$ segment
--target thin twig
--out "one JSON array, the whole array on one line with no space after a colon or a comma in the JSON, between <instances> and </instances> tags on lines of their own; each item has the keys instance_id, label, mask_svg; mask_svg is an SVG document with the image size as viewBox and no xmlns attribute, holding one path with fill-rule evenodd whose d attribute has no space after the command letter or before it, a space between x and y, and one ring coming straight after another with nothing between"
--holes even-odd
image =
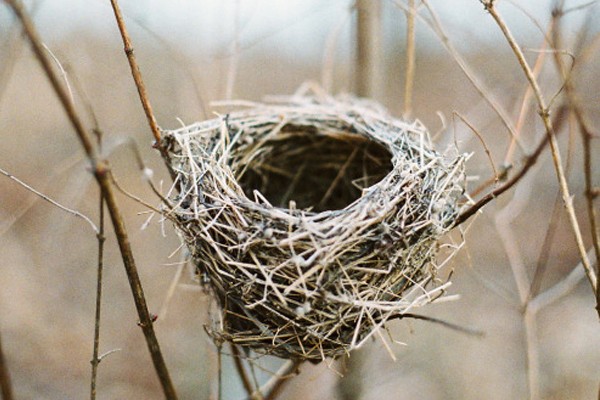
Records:
<instances>
[{"instance_id":1,"label":"thin twig","mask_svg":"<svg viewBox=\"0 0 600 400\"><path fill-rule=\"evenodd\" d=\"M511 188L524 177L537 161L537 160L549 141L548 136L544 136L533 152L525 158L522 166L515 174L502 185L498 187L483 197L474 204L460 214L452 226L458 226L467 220L487 204ZM566 110L563 106L555 113L554 124L557 130L558 130L564 119L564 115Z\"/></svg>"},{"instance_id":2,"label":"thin twig","mask_svg":"<svg viewBox=\"0 0 600 400\"><path fill-rule=\"evenodd\" d=\"M461 114L457 110L452 113L457 116L476 136L479 140L482 145L490 163L492 170L494 178L494 182L497 183L500 178L493 159L491 152L484 139L477 129Z\"/></svg>"},{"instance_id":3,"label":"thin twig","mask_svg":"<svg viewBox=\"0 0 600 400\"><path fill-rule=\"evenodd\" d=\"M127 30L124 21L120 8L116 0L111 0L111 3L116 20L124 45L124 51L127 57L133 78L149 125L156 142L156 146L160 146L161 134L149 100L144 82L142 78L141 73L134 54L134 50Z\"/></svg>"},{"instance_id":4,"label":"thin twig","mask_svg":"<svg viewBox=\"0 0 600 400\"><path fill-rule=\"evenodd\" d=\"M155 140L154 147L158 149L172 178L175 176L169 162L169 157L168 153L161 144L161 133L152 109L142 76L134 54L134 50L119 6L117 0L111 0L111 3L115 17L122 39L124 47L124 51L127 57L140 100L146 116L149 125Z\"/></svg>"},{"instance_id":5,"label":"thin twig","mask_svg":"<svg viewBox=\"0 0 600 400\"><path fill-rule=\"evenodd\" d=\"M509 133L516 141L522 151L524 147L518 138L512 125L509 116L502 106L490 95L491 92L481 81L461 55L456 49L445 32L437 15L427 0L422 0L423 5L426 7L431 17L431 21L422 17L420 18L432 29L448 52L449 53L478 93L488 104L498 116ZM393 0L396 5L401 8L407 10L406 6L397 0ZM420 16L420 14L415 15Z\"/></svg>"},{"instance_id":6,"label":"thin twig","mask_svg":"<svg viewBox=\"0 0 600 400\"><path fill-rule=\"evenodd\" d=\"M415 12L416 14L415 0L409 0L408 5L409 10L406 13L407 25L406 32L407 36L406 41L406 69L405 76L404 99L404 110L403 114L404 118L410 118L412 112L413 96L413 92L416 60L415 41Z\"/></svg>"},{"instance_id":7,"label":"thin twig","mask_svg":"<svg viewBox=\"0 0 600 400\"><path fill-rule=\"evenodd\" d=\"M516 136L520 138L523 127L527 118L526 118L529 112L531 102L530 101L533 94L531 87L527 85L523 97L519 114L515 128ZM511 142L510 143L504 159L504 166L506 167L512 164L512 161L516 146L515 140L511 138ZM544 52L540 52L535 62L533 71L535 76L539 76L543 67L546 53ZM553 31L554 27L553 21L552 23L551 21L547 30L547 34ZM547 42L545 39L542 44L543 48L547 47Z\"/></svg>"},{"instance_id":8,"label":"thin twig","mask_svg":"<svg viewBox=\"0 0 600 400\"><path fill-rule=\"evenodd\" d=\"M98 228L89 217L77 211L64 206L46 195L40 192L18 178L1 168L0 169L0 174L4 175L17 183L32 193L33 193L42 199L64 211L74 216L82 219L88 223L96 233L100 232Z\"/></svg>"},{"instance_id":9,"label":"thin twig","mask_svg":"<svg viewBox=\"0 0 600 400\"><path fill-rule=\"evenodd\" d=\"M2 400L14 400L13 390L10 376L7 363L2 349L2 341L0 336L0 392L2 395Z\"/></svg>"},{"instance_id":10,"label":"thin twig","mask_svg":"<svg viewBox=\"0 0 600 400\"><path fill-rule=\"evenodd\" d=\"M98 243L97 281L96 292L95 319L93 350L93 356L91 361L92 369L91 382L90 386L91 394L90 396L91 400L96 399L96 386L98 367L100 362L99 353L100 330L101 310L102 288L102 277L104 261L104 244L106 239L104 235L104 228L105 218L104 209L105 203L101 193L100 193L99 216L99 231L97 235Z\"/></svg>"},{"instance_id":11,"label":"thin twig","mask_svg":"<svg viewBox=\"0 0 600 400\"><path fill-rule=\"evenodd\" d=\"M582 264L595 295L597 290L597 278L595 272L591 267L590 262L587 256L579 224L573 205L573 200L566 179L562 163L560 152L553 125L550 119L550 111L547 107L539 85L530 67L525 58L523 53L503 19L496 9L494 0L480 0L495 21L507 40L534 92L539 108L539 113L544 125L549 141L552 157L562 196L582 262ZM597 311L600 316L600 304L597 304Z\"/></svg>"},{"instance_id":12,"label":"thin twig","mask_svg":"<svg viewBox=\"0 0 600 400\"><path fill-rule=\"evenodd\" d=\"M108 166L105 161L99 159L97 150L92 142L91 137L69 99L68 95L60 83L42 46L40 38L30 18L18 0L4 0L12 9L14 13L21 22L34 53L41 65L64 109L90 162L94 176L100 187L110 215L134 299L143 332L158 376L161 383L164 394L167 399L176 399L177 397L156 337L151 320L125 226L110 180Z\"/></svg>"}]
</instances>

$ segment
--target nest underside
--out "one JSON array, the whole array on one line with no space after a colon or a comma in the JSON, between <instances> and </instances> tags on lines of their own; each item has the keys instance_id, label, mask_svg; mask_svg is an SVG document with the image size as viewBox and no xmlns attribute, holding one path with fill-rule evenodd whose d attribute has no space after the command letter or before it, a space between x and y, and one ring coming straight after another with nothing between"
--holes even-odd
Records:
<instances>
[{"instance_id":1,"label":"nest underside","mask_svg":"<svg viewBox=\"0 0 600 400\"><path fill-rule=\"evenodd\" d=\"M299 98L284 104L259 105L243 111L236 111L219 118L166 133L163 139L177 177L171 198L172 207L164 212L172 218L189 249L199 273L218 299L221 309L221 320L208 331L215 339L233 342L263 353L281 357L317 361L347 353L378 332L386 322L432 301L444 288L435 284L435 258L439 239L449 228L456 217L464 179L464 157L457 156L449 160L432 149L427 132L418 122L410 124L392 118L379 109L355 99L334 99L324 102L311 98Z\"/></svg>"}]
</instances>

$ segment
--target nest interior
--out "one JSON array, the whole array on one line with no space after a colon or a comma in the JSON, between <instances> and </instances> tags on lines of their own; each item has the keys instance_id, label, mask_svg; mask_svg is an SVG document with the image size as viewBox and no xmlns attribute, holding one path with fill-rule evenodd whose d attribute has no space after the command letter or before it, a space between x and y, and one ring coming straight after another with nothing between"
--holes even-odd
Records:
<instances>
[{"instance_id":1,"label":"nest interior","mask_svg":"<svg viewBox=\"0 0 600 400\"><path fill-rule=\"evenodd\" d=\"M221 309L220 320L208 331L215 339L230 341L263 353L281 357L317 361L347 353L378 332L386 322L433 300L446 286L434 283L437 266L435 260L439 237L446 233L457 215L464 182L464 156L444 157L433 149L426 129L418 122L410 123L392 118L379 105L354 98L332 98L294 97L277 104L256 104L214 119L165 133L163 140L177 176L170 198L172 206L165 210L187 244L198 272L217 298Z\"/></svg>"}]
</instances>

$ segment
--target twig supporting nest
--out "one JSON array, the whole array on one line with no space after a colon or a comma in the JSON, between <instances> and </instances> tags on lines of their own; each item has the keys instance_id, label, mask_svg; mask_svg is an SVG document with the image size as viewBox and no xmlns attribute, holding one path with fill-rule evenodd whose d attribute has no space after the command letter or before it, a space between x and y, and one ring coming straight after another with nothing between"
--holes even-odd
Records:
<instances>
[{"instance_id":1,"label":"twig supporting nest","mask_svg":"<svg viewBox=\"0 0 600 400\"><path fill-rule=\"evenodd\" d=\"M375 333L391 318L401 318L403 313L428 303L441 294L444 287L435 284L437 241L451 226L458 213L457 201L464 191L464 155L448 160L432 149L428 133L419 122L411 124L392 118L377 104L353 98L334 98L293 97L276 104L254 104L248 109L165 133L163 140L177 175L171 209L164 211L171 216L192 254L199 273L215 294L222 309L222 324L209 332L215 339L230 341L263 353L289 358L317 361L349 352Z\"/></svg>"}]
</instances>

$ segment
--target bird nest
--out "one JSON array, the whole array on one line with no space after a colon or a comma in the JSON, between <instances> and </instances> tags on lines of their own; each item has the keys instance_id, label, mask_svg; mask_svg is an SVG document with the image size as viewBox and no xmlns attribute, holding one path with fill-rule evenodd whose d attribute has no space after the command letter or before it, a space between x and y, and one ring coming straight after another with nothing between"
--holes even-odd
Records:
<instances>
[{"instance_id":1,"label":"bird nest","mask_svg":"<svg viewBox=\"0 0 600 400\"><path fill-rule=\"evenodd\" d=\"M261 353L287 358L317 361L347 353L376 333L391 319L398 318L440 296L444 287L436 278L436 254L440 237L449 230L458 214L458 201L463 192L465 157L459 156L448 158L433 150L428 133L419 122L410 123L392 118L377 104L353 98L332 98L295 97L270 104L253 104L220 117L165 133L163 141L176 177L169 214L190 251L199 274L217 298L221 311L220 325L208 330L213 339L229 341Z\"/></svg>"}]
</instances>

